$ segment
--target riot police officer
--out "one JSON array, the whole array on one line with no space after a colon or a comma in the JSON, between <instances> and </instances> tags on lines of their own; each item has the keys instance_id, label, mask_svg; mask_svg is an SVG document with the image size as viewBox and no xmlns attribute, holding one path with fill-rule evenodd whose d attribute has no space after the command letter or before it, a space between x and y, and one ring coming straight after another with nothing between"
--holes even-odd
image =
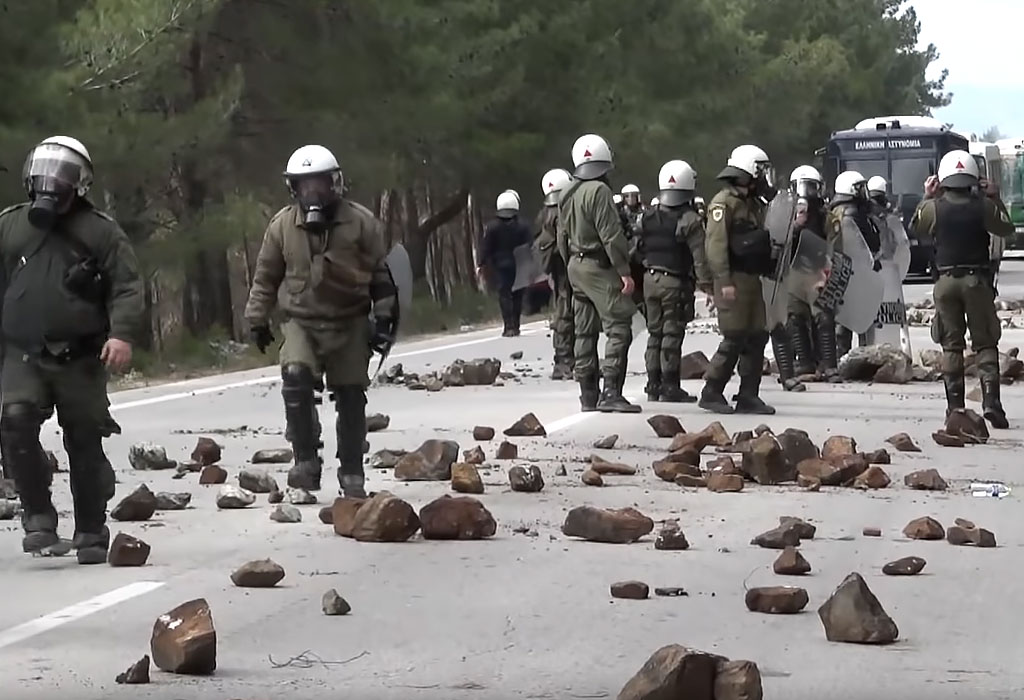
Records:
<instances>
[{"instance_id":1,"label":"riot police officer","mask_svg":"<svg viewBox=\"0 0 1024 700\"><path fill-rule=\"evenodd\" d=\"M568 276L573 291L575 375L581 388L581 407L583 411L624 412L635 413L642 409L627 401L622 394L627 368L628 350L632 340L632 319L637 309L631 297L635 287L630 268L630 244L626 237L607 182L607 174L613 167L613 155L608 143L598 135L589 134L579 137L573 147L574 180L562 193L559 202L559 250L568 263ZM604 361L599 369L605 384L599 393L597 347L598 335L602 327L607 337Z\"/></svg>"},{"instance_id":2,"label":"riot police officer","mask_svg":"<svg viewBox=\"0 0 1024 700\"><path fill-rule=\"evenodd\" d=\"M707 222L707 207L704 198L700 196L695 196L693 200L693 206L695 211L701 219L704 226L706 226Z\"/></svg>"},{"instance_id":3,"label":"riot police officer","mask_svg":"<svg viewBox=\"0 0 1024 700\"><path fill-rule=\"evenodd\" d=\"M710 364L699 403L700 407L716 413L749 413L770 415L776 411L759 397L765 347L767 343L766 312L760 277L773 271L771 238L764 227L765 203L775 196L773 168L767 154L758 146L744 145L734 149L718 179L723 182L723 188L712 200L708 209L709 218L706 236L707 257L714 283L719 326L723 338ZM734 410L722 394L735 368L739 372L740 386Z\"/></svg>"},{"instance_id":4,"label":"riot police officer","mask_svg":"<svg viewBox=\"0 0 1024 700\"><path fill-rule=\"evenodd\" d=\"M115 475L102 447L102 439L122 431L110 415L105 367L120 370L129 364L144 309L143 288L134 251L118 224L86 199L94 177L90 155L81 141L65 136L53 136L32 149L24 166L24 185L30 200L0 212L0 257L2 261L3 325L2 404L0 439L4 463L14 479L23 510L24 552L53 553L66 546L57 535L58 518L51 499L52 473L39 439L41 425L55 408L69 460L75 527L72 544L80 564L105 563L109 544L105 507L115 492Z\"/></svg>"},{"instance_id":5,"label":"riot police officer","mask_svg":"<svg viewBox=\"0 0 1024 700\"><path fill-rule=\"evenodd\" d=\"M691 404L697 400L680 387L680 357L686 326L694 317L694 293L697 286L707 293L712 289L706 259L703 223L692 206L697 173L683 160L674 160L664 164L659 173L660 204L646 212L642 218L639 233L639 252L645 270L644 289L647 316L648 340L645 357L648 380L646 390L648 400Z\"/></svg>"},{"instance_id":6,"label":"riot police officer","mask_svg":"<svg viewBox=\"0 0 1024 700\"><path fill-rule=\"evenodd\" d=\"M394 340L399 311L395 283L387 263L382 225L369 210L344 196L344 176L335 156L325 147L309 144L296 150L289 159L283 176L295 202L281 209L270 221L258 256L245 314L257 347L263 352L275 340L269 326L271 312L277 305L284 316L280 357L285 414L295 462L287 477L288 487L320 490L322 463L317 390L323 388L323 375L335 401L339 467L337 472L341 493L347 497L365 497L362 457L366 430L365 413L368 363L374 349L386 354ZM373 325L367 320L372 310Z\"/></svg>"},{"instance_id":7,"label":"riot police officer","mask_svg":"<svg viewBox=\"0 0 1024 700\"><path fill-rule=\"evenodd\" d=\"M516 281L517 265L515 250L521 246L530 244L532 237L529 227L519 219L520 200L517 193L509 189L498 196L496 203L496 217L485 229L482 240L479 273L488 270L493 273L498 287L499 304L504 326L503 337L519 336L524 289L513 290Z\"/></svg>"},{"instance_id":8,"label":"riot police officer","mask_svg":"<svg viewBox=\"0 0 1024 700\"><path fill-rule=\"evenodd\" d=\"M541 182L545 203L537 217L534 249L543 271L548 274L554 300L550 325L554 354L554 364L551 378L557 380L573 379L574 326L572 312L571 288L568 281L565 262L557 248L558 204L560 193L571 182L571 175L565 169L554 169L547 172Z\"/></svg>"},{"instance_id":9,"label":"riot police officer","mask_svg":"<svg viewBox=\"0 0 1024 700\"><path fill-rule=\"evenodd\" d=\"M996 313L994 292L989 261L989 235L1008 236L1014 234L1014 227L994 183L987 183L987 191L979 191L979 171L977 163L969 153L959 150L946 154L940 162L937 177L930 177L925 185L925 197L914 214L912 225L915 234L934 240L938 276L933 293L936 309L932 331L933 337L943 348L943 374L948 412L965 406L964 366L965 334L969 329L973 348L976 352L984 415L994 428L1007 429L1008 423L1001 401L998 345L1001 335L1001 325Z\"/></svg>"},{"instance_id":10,"label":"riot police officer","mask_svg":"<svg viewBox=\"0 0 1024 700\"><path fill-rule=\"evenodd\" d=\"M888 186L887 180L883 177L878 175L870 177L867 184L868 195L872 205L872 211L877 216L885 216L892 208L887 192Z\"/></svg>"},{"instance_id":11,"label":"riot police officer","mask_svg":"<svg viewBox=\"0 0 1024 700\"><path fill-rule=\"evenodd\" d=\"M621 188L620 194L622 198L623 211L631 229L636 227L644 212L644 207L641 201L641 192L638 186L634 184L628 184Z\"/></svg>"}]
</instances>

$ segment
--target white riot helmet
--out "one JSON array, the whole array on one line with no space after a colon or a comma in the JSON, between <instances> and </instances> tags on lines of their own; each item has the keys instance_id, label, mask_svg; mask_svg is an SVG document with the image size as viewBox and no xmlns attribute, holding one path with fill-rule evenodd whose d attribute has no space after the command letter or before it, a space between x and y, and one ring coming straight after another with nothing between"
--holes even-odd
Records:
<instances>
[{"instance_id":1,"label":"white riot helmet","mask_svg":"<svg viewBox=\"0 0 1024 700\"><path fill-rule=\"evenodd\" d=\"M884 177L876 175L870 178L867 183L867 188L869 195L873 197L886 195L887 191L887 181Z\"/></svg>"},{"instance_id":2,"label":"white riot helmet","mask_svg":"<svg viewBox=\"0 0 1024 700\"><path fill-rule=\"evenodd\" d=\"M941 186L956 189L966 189L979 185L980 173L978 165L974 158L967 152L962 150L954 150L944 155L940 162L937 175Z\"/></svg>"},{"instance_id":3,"label":"white riot helmet","mask_svg":"<svg viewBox=\"0 0 1024 700\"><path fill-rule=\"evenodd\" d=\"M842 173L836 178L835 185L835 192L837 196L867 199L867 180L860 172L849 170Z\"/></svg>"},{"instance_id":4,"label":"white riot helmet","mask_svg":"<svg viewBox=\"0 0 1024 700\"><path fill-rule=\"evenodd\" d=\"M790 178L790 183L791 191L799 197L821 197L824 189L824 181L818 170L812 166L808 165L801 165L792 171Z\"/></svg>"},{"instance_id":5,"label":"white riot helmet","mask_svg":"<svg viewBox=\"0 0 1024 700\"><path fill-rule=\"evenodd\" d=\"M641 192L638 186L634 184L627 184L621 189L620 193L627 206L636 207L640 205Z\"/></svg>"},{"instance_id":6,"label":"white riot helmet","mask_svg":"<svg viewBox=\"0 0 1024 700\"><path fill-rule=\"evenodd\" d=\"M512 195L515 197L517 204L517 208L521 203L521 199L519 194L516 190L512 189L508 189L503 192Z\"/></svg>"},{"instance_id":7,"label":"white riot helmet","mask_svg":"<svg viewBox=\"0 0 1024 700\"><path fill-rule=\"evenodd\" d=\"M741 175L746 175L752 179L763 178L768 187L774 186L775 178L774 169L768 156L764 150L754 145L740 145L733 150L727 162L727 166L719 176L720 179L727 178L734 178Z\"/></svg>"},{"instance_id":8,"label":"white riot helmet","mask_svg":"<svg viewBox=\"0 0 1024 700\"><path fill-rule=\"evenodd\" d=\"M30 151L23 166L23 183L27 193L33 203L28 214L29 221L35 227L46 230L52 228L58 216L69 208L75 196L85 197L93 181L93 169L89 152L79 140L65 136L52 136L42 141Z\"/></svg>"},{"instance_id":9,"label":"white riot helmet","mask_svg":"<svg viewBox=\"0 0 1024 700\"><path fill-rule=\"evenodd\" d=\"M659 205L661 200L657 197L653 197L650 203L650 207L655 207Z\"/></svg>"},{"instance_id":10,"label":"white riot helmet","mask_svg":"<svg viewBox=\"0 0 1024 700\"><path fill-rule=\"evenodd\" d=\"M592 180L597 179L613 169L613 152L606 140L595 134L587 134L577 139L572 149L572 160L575 168L574 176L582 180Z\"/></svg>"},{"instance_id":11,"label":"white riot helmet","mask_svg":"<svg viewBox=\"0 0 1024 700\"><path fill-rule=\"evenodd\" d=\"M496 214L499 218L510 219L514 217L518 214L520 207L520 203L517 194L513 191L505 191L499 195L496 201Z\"/></svg>"},{"instance_id":12,"label":"white riot helmet","mask_svg":"<svg viewBox=\"0 0 1024 700\"><path fill-rule=\"evenodd\" d=\"M331 151L320 145L306 145L296 150L288 160L284 174L285 180L292 195L298 202L304 215L304 223L312 229L321 229L327 225L327 210L342 197L344 186L344 179L339 163Z\"/></svg>"},{"instance_id":13,"label":"white riot helmet","mask_svg":"<svg viewBox=\"0 0 1024 700\"><path fill-rule=\"evenodd\" d=\"M544 176L541 183L544 196L544 204L547 206L552 206L558 203L560 192L571 182L571 174L567 171L563 169L551 169Z\"/></svg>"},{"instance_id":14,"label":"white riot helmet","mask_svg":"<svg viewBox=\"0 0 1024 700\"><path fill-rule=\"evenodd\" d=\"M661 204L670 207L678 207L692 200L696 182L696 172L688 163L682 160L672 160L663 165L658 175L659 189L659 200Z\"/></svg>"},{"instance_id":15,"label":"white riot helmet","mask_svg":"<svg viewBox=\"0 0 1024 700\"><path fill-rule=\"evenodd\" d=\"M622 196L619 194L613 194L613 203L617 206L618 206L622 204L623 200Z\"/></svg>"}]
</instances>

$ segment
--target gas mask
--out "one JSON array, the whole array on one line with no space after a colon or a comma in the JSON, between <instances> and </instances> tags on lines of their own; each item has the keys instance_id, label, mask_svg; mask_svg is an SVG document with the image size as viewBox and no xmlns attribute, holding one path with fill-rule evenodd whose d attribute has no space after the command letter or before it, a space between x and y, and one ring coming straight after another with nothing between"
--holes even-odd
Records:
<instances>
[{"instance_id":1,"label":"gas mask","mask_svg":"<svg viewBox=\"0 0 1024 700\"><path fill-rule=\"evenodd\" d=\"M41 230L52 230L55 226L60 215L69 209L75 195L74 190L67 184L53 178L46 178L37 176L32 178L32 202L27 215L29 222L32 226Z\"/></svg>"},{"instance_id":2,"label":"gas mask","mask_svg":"<svg viewBox=\"0 0 1024 700\"><path fill-rule=\"evenodd\" d=\"M778 189L775 185L775 172L774 168L770 162L758 162L756 176L754 180L753 187L755 195L767 203L773 200L778 193Z\"/></svg>"},{"instance_id":3,"label":"gas mask","mask_svg":"<svg viewBox=\"0 0 1024 700\"><path fill-rule=\"evenodd\" d=\"M291 182L293 192L303 214L303 222L306 227L316 232L322 232L326 230L333 215L337 200L337 196L330 175L319 174L295 179Z\"/></svg>"},{"instance_id":4,"label":"gas mask","mask_svg":"<svg viewBox=\"0 0 1024 700\"><path fill-rule=\"evenodd\" d=\"M32 201L28 214L29 222L35 227L45 231L53 229L61 215L68 211L77 195L85 193L91 183L92 175L91 166L82 155L62 145L45 143L33 149L27 158L23 173L26 190Z\"/></svg>"}]
</instances>

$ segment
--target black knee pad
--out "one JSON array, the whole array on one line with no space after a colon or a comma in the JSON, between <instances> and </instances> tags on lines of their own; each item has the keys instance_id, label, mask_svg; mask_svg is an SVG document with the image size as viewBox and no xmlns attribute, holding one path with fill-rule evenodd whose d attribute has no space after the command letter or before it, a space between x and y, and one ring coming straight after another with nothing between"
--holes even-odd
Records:
<instances>
[{"instance_id":1,"label":"black knee pad","mask_svg":"<svg viewBox=\"0 0 1024 700\"><path fill-rule=\"evenodd\" d=\"M37 450L39 441L39 432L44 418L43 414L36 405L29 403L4 404L0 416L0 442L4 451L25 452Z\"/></svg>"},{"instance_id":2,"label":"black knee pad","mask_svg":"<svg viewBox=\"0 0 1024 700\"><path fill-rule=\"evenodd\" d=\"M281 369L282 381L282 391L285 395L294 394L300 392L305 395L308 392L311 396L316 387L316 380L312 368L304 364L293 363L284 365Z\"/></svg>"}]
</instances>

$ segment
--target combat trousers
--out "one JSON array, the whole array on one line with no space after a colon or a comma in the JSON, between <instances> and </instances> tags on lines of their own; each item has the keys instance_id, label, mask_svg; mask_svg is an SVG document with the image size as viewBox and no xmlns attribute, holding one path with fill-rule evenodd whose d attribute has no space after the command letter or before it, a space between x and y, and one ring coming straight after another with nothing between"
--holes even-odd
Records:
<instances>
[{"instance_id":1,"label":"combat trousers","mask_svg":"<svg viewBox=\"0 0 1024 700\"><path fill-rule=\"evenodd\" d=\"M680 394L680 361L686 326L694 317L694 290L692 282L687 278L657 270L648 270L644 279L644 288L648 337L645 355L645 362L648 378L647 395L655 398L664 393Z\"/></svg>"},{"instance_id":2,"label":"combat trousers","mask_svg":"<svg viewBox=\"0 0 1024 700\"><path fill-rule=\"evenodd\" d=\"M369 363L372 353L369 346L370 329L367 317L355 317L346 321L318 324L291 319L282 324L284 340L281 349L282 389L289 435L296 461L288 476L288 486L313 490L319 490L322 461L318 452L322 446L317 406L320 402L317 392L324 386L323 377L336 405L337 457L340 465L337 471L339 482L346 495L357 495L363 489L364 477L362 458L366 433L365 410Z\"/></svg>"},{"instance_id":3,"label":"combat trousers","mask_svg":"<svg viewBox=\"0 0 1024 700\"><path fill-rule=\"evenodd\" d=\"M550 324L554 354L554 365L561 378L570 379L574 361L574 350L575 330L573 315L572 292L566 272L553 276L553 309Z\"/></svg>"},{"instance_id":4,"label":"combat trousers","mask_svg":"<svg viewBox=\"0 0 1024 700\"><path fill-rule=\"evenodd\" d=\"M69 462L75 524L75 546L100 547L104 554L109 542L109 533L105 525L107 504L115 493L115 475L102 446L102 439L122 431L109 412L106 369L96 355L90 354L73 359L37 358L9 345L4 353L0 386L3 402L0 414L0 447L9 475L13 477L21 501L27 542L34 532L43 535L47 546L56 542L57 514L51 499L52 470L39 439L42 423L56 410Z\"/></svg>"},{"instance_id":5,"label":"combat trousers","mask_svg":"<svg viewBox=\"0 0 1024 700\"><path fill-rule=\"evenodd\" d=\"M997 427L1006 427L1006 421L1001 404L998 347L1001 336L1001 327L995 308L995 294L990 281L984 273L941 273L934 286L933 295L936 307L936 315L933 321L933 339L941 344L943 351L942 368L947 400L947 411L965 407L964 365L965 335L970 330L972 348L977 354L977 368L982 390L984 415Z\"/></svg>"},{"instance_id":6,"label":"combat trousers","mask_svg":"<svg viewBox=\"0 0 1024 700\"><path fill-rule=\"evenodd\" d=\"M503 321L505 333L519 333L524 289L513 291L516 275L516 267L512 266L499 266L495 268L498 285L499 305Z\"/></svg>"},{"instance_id":7,"label":"combat trousers","mask_svg":"<svg viewBox=\"0 0 1024 700\"><path fill-rule=\"evenodd\" d=\"M608 382L621 386L626 374L628 349L632 341L632 319L636 312L636 306L630 297L622 293L622 283L615 270L601 264L598 260L587 257L573 256L568 265L568 277L571 284L575 333L574 352L574 374L581 383L595 381L599 374ZM604 360L599 365L597 349L598 337L602 327L607 337Z\"/></svg>"}]
</instances>

